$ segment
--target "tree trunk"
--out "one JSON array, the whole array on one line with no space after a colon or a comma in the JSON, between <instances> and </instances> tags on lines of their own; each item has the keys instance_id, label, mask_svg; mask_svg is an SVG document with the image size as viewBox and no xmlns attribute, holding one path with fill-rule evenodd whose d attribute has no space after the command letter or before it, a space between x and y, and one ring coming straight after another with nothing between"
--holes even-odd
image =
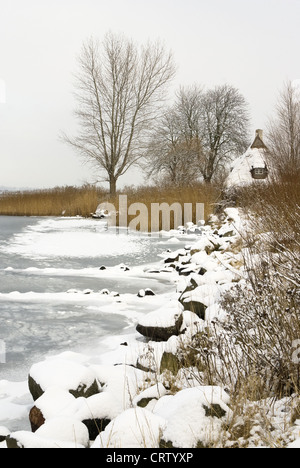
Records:
<instances>
[{"instance_id":1,"label":"tree trunk","mask_svg":"<svg viewBox=\"0 0 300 468\"><path fill-rule=\"evenodd\" d=\"M211 175L209 176L205 176L204 178L204 182L208 184L211 184L212 176Z\"/></svg>"},{"instance_id":2,"label":"tree trunk","mask_svg":"<svg viewBox=\"0 0 300 468\"><path fill-rule=\"evenodd\" d=\"M114 175L110 175L109 183L110 185L110 193L111 197L117 196L116 195L116 187L117 179Z\"/></svg>"}]
</instances>

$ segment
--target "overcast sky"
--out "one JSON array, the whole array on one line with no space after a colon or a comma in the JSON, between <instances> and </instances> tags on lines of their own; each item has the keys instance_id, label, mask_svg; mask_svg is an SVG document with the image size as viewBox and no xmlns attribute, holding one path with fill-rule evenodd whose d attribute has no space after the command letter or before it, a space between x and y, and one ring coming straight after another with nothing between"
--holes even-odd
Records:
<instances>
[{"instance_id":1,"label":"overcast sky","mask_svg":"<svg viewBox=\"0 0 300 468\"><path fill-rule=\"evenodd\" d=\"M285 81L300 79L300 36L299 32L300 16L300 0L0 0L0 186L43 188L59 185L78 185L95 179L95 175L91 169L85 166L71 148L64 145L57 139L61 130L71 134L75 130L73 86L73 74L76 70L76 58L84 41L92 35L101 39L107 31L121 32L141 43L158 38L162 40L167 48L172 49L179 70L172 91L182 85L198 83L207 87L228 83L238 88L249 102L252 120L252 129L265 128L268 116L272 114L278 93ZM122 178L122 183L132 183L138 179L134 171Z\"/></svg>"}]
</instances>

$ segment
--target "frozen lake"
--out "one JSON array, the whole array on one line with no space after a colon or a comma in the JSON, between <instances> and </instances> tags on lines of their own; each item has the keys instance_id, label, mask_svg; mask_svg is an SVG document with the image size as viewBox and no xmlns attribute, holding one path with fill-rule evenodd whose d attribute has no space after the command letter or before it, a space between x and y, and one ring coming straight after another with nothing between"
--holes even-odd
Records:
<instances>
[{"instance_id":1,"label":"frozen lake","mask_svg":"<svg viewBox=\"0 0 300 468\"><path fill-rule=\"evenodd\" d=\"M149 307L137 297L138 289L151 288L158 294L166 292L174 288L174 284L164 275L147 274L145 265L156 263L159 259L158 255L168 248L168 240L153 238L146 235L128 234L126 229L117 234L107 230L106 222L99 220L75 218L38 218L0 217L0 338L6 347L6 362L0 365L0 381L4 379L17 381L25 380L32 364L41 361L48 354L54 354L64 351L81 351L105 337L126 333L135 326L138 316L149 311ZM100 294L103 289L118 292L122 296ZM130 268L127 272L123 264ZM107 268L100 270L101 265Z\"/></svg>"}]
</instances>

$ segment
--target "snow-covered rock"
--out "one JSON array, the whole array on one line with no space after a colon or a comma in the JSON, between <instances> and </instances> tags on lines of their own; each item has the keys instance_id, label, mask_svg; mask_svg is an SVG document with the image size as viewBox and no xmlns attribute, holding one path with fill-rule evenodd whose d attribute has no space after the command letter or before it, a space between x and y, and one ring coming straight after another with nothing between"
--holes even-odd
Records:
<instances>
[{"instance_id":1,"label":"snow-covered rock","mask_svg":"<svg viewBox=\"0 0 300 468\"><path fill-rule=\"evenodd\" d=\"M228 406L230 399L224 390L219 387L197 387L183 390L174 395L165 396L158 401L154 408L153 412L166 420L166 425L163 431L160 443L161 447L189 448L198 447L208 447L216 442L220 436L223 424L229 418L231 411Z\"/></svg>"},{"instance_id":2,"label":"snow-covered rock","mask_svg":"<svg viewBox=\"0 0 300 468\"><path fill-rule=\"evenodd\" d=\"M10 434L10 432L6 427L2 426L0 426L0 443L4 441L5 441L6 437Z\"/></svg>"},{"instance_id":3,"label":"snow-covered rock","mask_svg":"<svg viewBox=\"0 0 300 468\"><path fill-rule=\"evenodd\" d=\"M161 308L156 311L150 313L141 318L136 328L139 333L148 338L154 341L167 341L170 337L174 335L178 335L180 332L183 320L182 312L180 304L178 302L174 303L172 303Z\"/></svg>"},{"instance_id":4,"label":"snow-covered rock","mask_svg":"<svg viewBox=\"0 0 300 468\"><path fill-rule=\"evenodd\" d=\"M142 298L148 296L155 296L155 294L152 289L148 288L144 289L141 289L138 293L138 297Z\"/></svg>"},{"instance_id":5,"label":"snow-covered rock","mask_svg":"<svg viewBox=\"0 0 300 468\"><path fill-rule=\"evenodd\" d=\"M166 421L161 417L143 408L136 407L127 410L115 419L106 427L105 431L100 434L91 448L118 448L122 447L131 448L158 448L159 446L160 435L166 424Z\"/></svg>"},{"instance_id":6,"label":"snow-covered rock","mask_svg":"<svg viewBox=\"0 0 300 468\"><path fill-rule=\"evenodd\" d=\"M90 440L95 440L99 433L105 429L105 428L120 412L119 406L115 404L115 399L113 395L106 392L104 392L87 398L81 398L80 406L74 416L86 426L88 430Z\"/></svg>"},{"instance_id":7,"label":"snow-covered rock","mask_svg":"<svg viewBox=\"0 0 300 468\"><path fill-rule=\"evenodd\" d=\"M109 410L109 416L115 416L130 407L133 398L139 393L141 388L144 386L147 375L141 370L125 364L123 365L92 365L91 367L95 373L100 386L101 392L109 394L112 398L111 402L112 406Z\"/></svg>"},{"instance_id":8,"label":"snow-covered rock","mask_svg":"<svg viewBox=\"0 0 300 468\"><path fill-rule=\"evenodd\" d=\"M52 418L48 421L35 432L36 436L41 438L59 441L73 444L74 448L77 445L87 447L89 446L89 435L86 426L75 418L67 417L55 417L57 418Z\"/></svg>"},{"instance_id":9,"label":"snow-covered rock","mask_svg":"<svg viewBox=\"0 0 300 468\"><path fill-rule=\"evenodd\" d=\"M56 416L64 411L66 407L70 405L75 401L75 397L70 393L66 390L59 387L52 386L48 388L35 402L35 406L31 410L29 415L29 419L31 424L32 431L35 432L45 423L45 421Z\"/></svg>"},{"instance_id":10,"label":"snow-covered rock","mask_svg":"<svg viewBox=\"0 0 300 468\"><path fill-rule=\"evenodd\" d=\"M136 406L149 409L149 403L158 400L162 397L166 395L167 391L165 387L164 387L162 383L158 382L157 384L150 387L143 391L133 399L133 405Z\"/></svg>"},{"instance_id":11,"label":"snow-covered rock","mask_svg":"<svg viewBox=\"0 0 300 468\"><path fill-rule=\"evenodd\" d=\"M75 418L57 417L51 419L38 429L34 434L26 431L18 431L10 434L6 439L7 447L10 448L89 448L89 439L87 427Z\"/></svg>"},{"instance_id":12,"label":"snow-covered rock","mask_svg":"<svg viewBox=\"0 0 300 468\"><path fill-rule=\"evenodd\" d=\"M95 374L88 368L83 365L73 361L64 359L51 358L32 366L29 375L29 388L34 400L37 400L44 392L47 388L55 386L59 387L68 391L76 397L83 396L87 397L99 392Z\"/></svg>"}]
</instances>

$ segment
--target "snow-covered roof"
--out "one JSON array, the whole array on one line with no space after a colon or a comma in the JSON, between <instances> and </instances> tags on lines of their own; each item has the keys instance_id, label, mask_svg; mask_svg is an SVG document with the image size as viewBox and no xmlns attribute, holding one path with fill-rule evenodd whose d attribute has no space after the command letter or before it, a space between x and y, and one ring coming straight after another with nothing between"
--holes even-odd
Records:
<instances>
[{"instance_id":1,"label":"snow-covered roof","mask_svg":"<svg viewBox=\"0 0 300 468\"><path fill-rule=\"evenodd\" d=\"M252 169L261 168L266 168L266 155L267 149L262 139L262 131L257 129L255 140L245 153L234 161L231 168L231 171L227 179L226 184L228 188L235 186L246 185L253 183L253 178L251 172Z\"/></svg>"}]
</instances>

